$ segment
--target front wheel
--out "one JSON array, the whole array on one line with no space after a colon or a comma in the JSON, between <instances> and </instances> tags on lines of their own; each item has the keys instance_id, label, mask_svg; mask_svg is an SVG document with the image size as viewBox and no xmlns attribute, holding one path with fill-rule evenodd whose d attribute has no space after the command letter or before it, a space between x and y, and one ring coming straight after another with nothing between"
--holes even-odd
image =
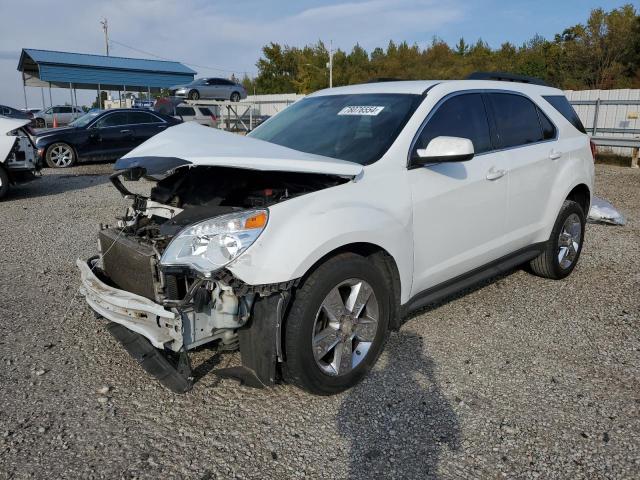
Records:
<instances>
[{"instance_id":1,"label":"front wheel","mask_svg":"<svg viewBox=\"0 0 640 480\"><path fill-rule=\"evenodd\" d=\"M200 99L200 95L198 90L191 90L188 95L188 98L191 100L198 100Z\"/></svg>"},{"instance_id":2,"label":"front wheel","mask_svg":"<svg viewBox=\"0 0 640 480\"><path fill-rule=\"evenodd\" d=\"M585 213L576 201L566 200L561 208L544 251L529 263L533 272L539 276L551 279L561 279L567 277L574 269L579 259L583 244L585 227Z\"/></svg>"},{"instance_id":3,"label":"front wheel","mask_svg":"<svg viewBox=\"0 0 640 480\"><path fill-rule=\"evenodd\" d=\"M328 260L308 277L296 293L286 322L285 339L286 362L283 367L283 374L286 381L313 393L326 395L338 393L352 387L362 379L374 364L382 350L388 334L390 299L389 289L382 273L377 267L365 258L354 254L345 253Z\"/></svg>"},{"instance_id":4,"label":"front wheel","mask_svg":"<svg viewBox=\"0 0 640 480\"><path fill-rule=\"evenodd\" d=\"M45 158L48 166L52 168L67 168L73 166L76 162L76 156L73 147L65 143L55 143L47 149Z\"/></svg>"}]
</instances>

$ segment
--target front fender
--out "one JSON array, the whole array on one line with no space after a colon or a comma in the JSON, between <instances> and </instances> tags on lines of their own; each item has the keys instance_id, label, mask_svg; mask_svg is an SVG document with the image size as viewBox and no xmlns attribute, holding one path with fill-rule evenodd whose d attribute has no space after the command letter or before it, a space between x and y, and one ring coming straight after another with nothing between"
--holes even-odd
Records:
<instances>
[{"instance_id":1,"label":"front fender","mask_svg":"<svg viewBox=\"0 0 640 480\"><path fill-rule=\"evenodd\" d=\"M315 263L331 252L346 245L356 243L366 243L378 246L394 257L399 273L401 284L401 301L407 301L410 292L413 266L413 240L410 189L401 187L406 180L405 172L372 178L365 178L302 196L271 207L268 224L264 232L248 251L227 267L238 278L251 285L281 283L302 277Z\"/></svg>"}]
</instances>

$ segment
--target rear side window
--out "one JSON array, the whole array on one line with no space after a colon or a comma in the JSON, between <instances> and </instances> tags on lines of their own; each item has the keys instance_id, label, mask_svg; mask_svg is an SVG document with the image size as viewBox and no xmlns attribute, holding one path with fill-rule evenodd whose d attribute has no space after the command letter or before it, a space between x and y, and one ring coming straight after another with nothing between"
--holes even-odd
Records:
<instances>
[{"instance_id":1,"label":"rear side window","mask_svg":"<svg viewBox=\"0 0 640 480\"><path fill-rule=\"evenodd\" d=\"M561 95L556 95L552 96L542 96L548 102L560 113L579 131L586 134L587 133L585 128L577 114L565 96Z\"/></svg>"},{"instance_id":2,"label":"rear side window","mask_svg":"<svg viewBox=\"0 0 640 480\"><path fill-rule=\"evenodd\" d=\"M528 99L523 96L505 93L492 93L487 95L493 112L496 124L498 141L500 148L506 148L520 146L544 140L537 111L537 107Z\"/></svg>"},{"instance_id":3,"label":"rear side window","mask_svg":"<svg viewBox=\"0 0 640 480\"><path fill-rule=\"evenodd\" d=\"M195 116L195 112L193 108L191 107L176 107L176 115L181 116Z\"/></svg>"},{"instance_id":4,"label":"rear side window","mask_svg":"<svg viewBox=\"0 0 640 480\"><path fill-rule=\"evenodd\" d=\"M158 123L160 122L159 118L149 113L143 112L128 112L129 122L131 124L139 124Z\"/></svg>"},{"instance_id":5,"label":"rear side window","mask_svg":"<svg viewBox=\"0 0 640 480\"><path fill-rule=\"evenodd\" d=\"M471 140L476 154L492 150L490 131L484 103L480 94L473 93L457 95L448 99L439 107L428 121L420 135L416 144L416 148L425 148L433 138L440 136L449 136L467 138Z\"/></svg>"},{"instance_id":6,"label":"rear side window","mask_svg":"<svg viewBox=\"0 0 640 480\"><path fill-rule=\"evenodd\" d=\"M213 115L209 108L203 107L199 107L199 109L202 115L211 116Z\"/></svg>"}]
</instances>

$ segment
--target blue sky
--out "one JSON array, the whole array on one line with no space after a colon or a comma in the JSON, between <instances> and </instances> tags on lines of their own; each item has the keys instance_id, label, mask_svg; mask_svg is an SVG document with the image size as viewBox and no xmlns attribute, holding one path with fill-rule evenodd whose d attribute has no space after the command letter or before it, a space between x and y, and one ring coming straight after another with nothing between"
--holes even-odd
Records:
<instances>
[{"instance_id":1,"label":"blue sky","mask_svg":"<svg viewBox=\"0 0 640 480\"><path fill-rule=\"evenodd\" d=\"M416 0L286 1L138 0L104 0L97 2L74 0L55 2L44 0L0 0L0 17L5 20L0 31L0 103L20 107L24 106L20 77L16 70L20 50L24 47L95 53L104 53L104 41L99 21L102 16L108 17L112 40L167 58L223 70L195 68L202 76L224 75L226 70L255 72L255 62L259 58L262 45L271 41L299 46L322 39L348 51L356 41L368 50L388 44L389 39L427 45L435 35L454 45L462 35L468 43L481 38L495 48L507 40L518 45L537 34L550 38L570 25L585 22L592 8L601 7L608 10L623 5L625 1L593 0L513 0L508 2L495 0ZM149 56L114 43L111 49L111 55L138 57ZM30 88L28 99L30 106L42 106L40 90ZM54 90L54 103L67 101L68 92ZM93 92L78 93L80 103L89 102Z\"/></svg>"}]
</instances>

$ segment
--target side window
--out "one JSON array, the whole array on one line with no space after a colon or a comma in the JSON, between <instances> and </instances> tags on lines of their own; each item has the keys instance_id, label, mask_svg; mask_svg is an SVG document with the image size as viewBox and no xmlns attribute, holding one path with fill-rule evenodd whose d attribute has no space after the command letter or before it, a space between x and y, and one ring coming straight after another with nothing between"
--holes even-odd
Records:
<instances>
[{"instance_id":1,"label":"side window","mask_svg":"<svg viewBox=\"0 0 640 480\"><path fill-rule=\"evenodd\" d=\"M220 83L219 79L213 78L208 80L207 79L207 84L210 85L219 85Z\"/></svg>"},{"instance_id":2,"label":"side window","mask_svg":"<svg viewBox=\"0 0 640 480\"><path fill-rule=\"evenodd\" d=\"M60 107L61 112L59 113L72 113L72 107L66 106L64 107Z\"/></svg>"},{"instance_id":3,"label":"side window","mask_svg":"<svg viewBox=\"0 0 640 480\"><path fill-rule=\"evenodd\" d=\"M541 126L544 140L548 140L552 139L556 137L556 128L543 111L539 108L537 108L537 111Z\"/></svg>"},{"instance_id":4,"label":"side window","mask_svg":"<svg viewBox=\"0 0 640 480\"><path fill-rule=\"evenodd\" d=\"M432 139L439 136L451 136L471 139L476 154L492 150L489 125L483 100L480 94L474 93L457 95L447 100L438 108L425 126L416 144L417 148L425 148Z\"/></svg>"},{"instance_id":5,"label":"side window","mask_svg":"<svg viewBox=\"0 0 640 480\"><path fill-rule=\"evenodd\" d=\"M176 115L181 116L195 116L195 112L193 108L191 107L176 107Z\"/></svg>"},{"instance_id":6,"label":"side window","mask_svg":"<svg viewBox=\"0 0 640 480\"><path fill-rule=\"evenodd\" d=\"M129 112L128 114L129 122L127 123L134 124L139 124L158 123L160 122L159 118L149 113L140 111L141 112Z\"/></svg>"},{"instance_id":7,"label":"side window","mask_svg":"<svg viewBox=\"0 0 640 480\"><path fill-rule=\"evenodd\" d=\"M504 93L491 93L487 95L495 118L498 138L501 147L506 148L525 145L543 140L542 131L538 117L537 108L533 102L523 96L519 95Z\"/></svg>"},{"instance_id":8,"label":"side window","mask_svg":"<svg viewBox=\"0 0 640 480\"><path fill-rule=\"evenodd\" d=\"M120 126L128 124L127 113L123 112L116 112L105 116L96 123L96 126L99 128L111 127Z\"/></svg>"},{"instance_id":9,"label":"side window","mask_svg":"<svg viewBox=\"0 0 640 480\"><path fill-rule=\"evenodd\" d=\"M53 109L52 113L56 114L61 113L63 113L62 107L53 107Z\"/></svg>"}]
</instances>

